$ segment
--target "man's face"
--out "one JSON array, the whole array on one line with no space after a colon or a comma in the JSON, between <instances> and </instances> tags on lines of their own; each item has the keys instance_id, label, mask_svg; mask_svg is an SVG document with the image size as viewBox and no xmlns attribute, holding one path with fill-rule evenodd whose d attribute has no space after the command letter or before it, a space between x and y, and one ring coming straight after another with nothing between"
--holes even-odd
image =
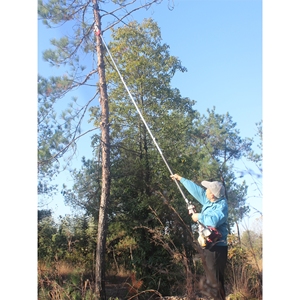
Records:
<instances>
[{"instance_id":1,"label":"man's face","mask_svg":"<svg viewBox=\"0 0 300 300\"><path fill-rule=\"evenodd\" d=\"M215 197L209 189L207 187L206 192L206 197L212 202L216 201L215 200Z\"/></svg>"}]
</instances>

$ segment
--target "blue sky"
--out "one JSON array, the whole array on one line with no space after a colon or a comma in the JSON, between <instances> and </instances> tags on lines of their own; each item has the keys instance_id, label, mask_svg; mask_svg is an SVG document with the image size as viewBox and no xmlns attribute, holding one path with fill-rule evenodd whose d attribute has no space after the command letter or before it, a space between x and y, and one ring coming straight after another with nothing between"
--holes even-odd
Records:
<instances>
[{"instance_id":1,"label":"blue sky","mask_svg":"<svg viewBox=\"0 0 300 300\"><path fill-rule=\"evenodd\" d=\"M175 7L171 12L167 6L167 2L156 5L147 11L143 10L134 14L133 18L141 23L144 18L153 18L160 28L163 42L169 45L170 54L179 58L188 71L184 73L178 73L173 77L172 85L180 90L182 96L196 100L195 108L202 114L216 106L216 113L223 114L228 112L236 123L242 137L249 137L254 138L257 132L255 123L262 121L262 4L260 0L218 1L214 0L204 1L174 0ZM60 29L48 30L39 24L38 31L38 73L47 76L60 71L49 67L41 58L42 51L49 47L49 39L60 35ZM262 212L262 200L252 177L247 175L246 179L249 186L249 195L248 204ZM62 197L59 193L47 206L54 211L56 216L71 212L69 208L64 206ZM79 168L81 156L91 156L91 148L82 146L78 152L77 163ZM71 177L65 172L59 176L58 181L60 185L64 182L71 187ZM254 167L245 160L243 161L249 169ZM109 39L107 31L103 37L108 43ZM87 137L81 144L90 145ZM244 165L240 163L237 167L243 169ZM254 218L259 216L256 212ZM258 180L260 187L262 183Z\"/></svg>"}]
</instances>

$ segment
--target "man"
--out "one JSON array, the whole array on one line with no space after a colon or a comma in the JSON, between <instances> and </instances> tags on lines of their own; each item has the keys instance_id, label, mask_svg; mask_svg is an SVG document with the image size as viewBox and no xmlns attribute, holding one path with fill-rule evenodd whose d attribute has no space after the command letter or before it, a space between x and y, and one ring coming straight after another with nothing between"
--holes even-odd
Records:
<instances>
[{"instance_id":1,"label":"man","mask_svg":"<svg viewBox=\"0 0 300 300\"><path fill-rule=\"evenodd\" d=\"M225 196L225 189L222 183L218 181L208 182L210 181L202 181L201 183L202 187L187 179L182 177L178 173L170 176L173 180L177 180L184 185L184 186L192 196L202 204L202 208L201 213L192 213L192 219L195 223L198 221L204 225L216 228L222 235L221 239L209 249L204 249L205 260L207 267L206 275L208 282L212 284L217 281L219 285L219 290L220 298L225 300L224 273L227 261L228 245L227 247L228 223L227 224L228 216L228 205Z\"/></svg>"}]
</instances>

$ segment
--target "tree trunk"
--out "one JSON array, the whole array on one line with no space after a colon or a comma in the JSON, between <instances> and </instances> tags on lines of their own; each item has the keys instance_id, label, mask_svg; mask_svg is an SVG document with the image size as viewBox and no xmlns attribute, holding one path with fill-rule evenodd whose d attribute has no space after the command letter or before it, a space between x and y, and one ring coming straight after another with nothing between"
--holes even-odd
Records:
<instances>
[{"instance_id":1,"label":"tree trunk","mask_svg":"<svg viewBox=\"0 0 300 300\"><path fill-rule=\"evenodd\" d=\"M98 0L93 0L95 25L96 46L98 66L100 99L101 113L100 127L101 131L101 141L102 173L102 187L99 210L96 257L95 274L95 292L98 299L106 299L105 288L105 251L106 245L107 223L107 208L109 203L110 189L110 149L109 126L109 110L105 72L104 55L104 49L101 37L101 20L98 7Z\"/></svg>"},{"instance_id":2,"label":"tree trunk","mask_svg":"<svg viewBox=\"0 0 300 300\"><path fill-rule=\"evenodd\" d=\"M239 226L237 221L234 223L236 224L238 239L239 244L241 247L241 240Z\"/></svg>"}]
</instances>

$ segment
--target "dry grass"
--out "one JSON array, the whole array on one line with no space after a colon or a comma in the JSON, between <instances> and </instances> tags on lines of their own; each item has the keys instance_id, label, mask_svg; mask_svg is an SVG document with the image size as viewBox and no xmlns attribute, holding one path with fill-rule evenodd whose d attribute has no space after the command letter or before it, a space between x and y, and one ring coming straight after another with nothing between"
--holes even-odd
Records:
<instances>
[{"instance_id":1,"label":"dry grass","mask_svg":"<svg viewBox=\"0 0 300 300\"><path fill-rule=\"evenodd\" d=\"M54 264L47 264L44 262L40 262L39 260L38 265L38 275L49 274L54 272L58 274L56 275L65 276L74 273L75 268L71 265L64 262L58 262Z\"/></svg>"},{"instance_id":2,"label":"dry grass","mask_svg":"<svg viewBox=\"0 0 300 300\"><path fill-rule=\"evenodd\" d=\"M241 300L252 299L262 299L262 291L261 272L254 268L250 268L251 265L243 265L233 266L233 265L229 268L231 271L231 276L229 276L229 285L231 288L232 294L229 299L237 299Z\"/></svg>"},{"instance_id":3,"label":"dry grass","mask_svg":"<svg viewBox=\"0 0 300 300\"><path fill-rule=\"evenodd\" d=\"M71 274L74 273L75 269L74 267L66 263L62 262L58 264L56 268L58 275L62 276L66 276Z\"/></svg>"},{"instance_id":4,"label":"dry grass","mask_svg":"<svg viewBox=\"0 0 300 300\"><path fill-rule=\"evenodd\" d=\"M93 299L93 288L92 283L89 278L90 274L88 276L84 269L79 267L75 267L70 264L63 262L56 262L52 264L46 264L42 262L38 262L38 294L39 300L55 299L59 300L68 299Z\"/></svg>"}]
</instances>

